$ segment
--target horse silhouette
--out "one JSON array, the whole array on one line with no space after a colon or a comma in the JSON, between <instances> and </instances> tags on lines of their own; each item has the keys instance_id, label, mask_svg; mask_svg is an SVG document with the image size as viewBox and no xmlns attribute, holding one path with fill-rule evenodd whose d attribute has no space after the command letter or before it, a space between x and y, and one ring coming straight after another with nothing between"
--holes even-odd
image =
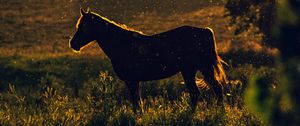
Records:
<instances>
[{"instance_id":1,"label":"horse silhouette","mask_svg":"<svg viewBox=\"0 0 300 126\"><path fill-rule=\"evenodd\" d=\"M70 42L70 47L75 51L80 51L80 49L92 41L96 40L99 45L107 56L109 57L116 75L123 81L124 81L131 94L131 101L135 110L138 105L140 98L139 81L145 81L156 80L166 78L176 74L180 72L189 91L191 99L191 106L195 107L200 93L195 82L195 75L198 70L203 74L205 82L207 82L214 91L217 97L217 102L222 102L223 98L222 91L223 86L226 82L226 75L223 68L222 63L227 64L218 56L217 51L215 37L212 29L208 28L199 28L188 26L183 26L161 33L153 35L146 35L141 32L128 28L124 25L118 24L89 10L86 12L81 8L81 17L79 18L76 26L77 30Z\"/></svg>"}]
</instances>

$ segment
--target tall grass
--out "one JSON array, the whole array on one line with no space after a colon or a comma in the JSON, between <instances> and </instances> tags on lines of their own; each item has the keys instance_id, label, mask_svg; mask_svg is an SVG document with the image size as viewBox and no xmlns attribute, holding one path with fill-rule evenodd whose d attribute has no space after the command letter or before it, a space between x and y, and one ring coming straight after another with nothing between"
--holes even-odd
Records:
<instances>
[{"instance_id":1,"label":"tall grass","mask_svg":"<svg viewBox=\"0 0 300 126\"><path fill-rule=\"evenodd\" d=\"M147 93L142 94L144 101L137 114L133 113L132 107L129 101L129 93L124 84L108 71L102 71L95 77L90 77L79 90L80 96L75 98L68 90L73 91L72 87L63 86L54 75L48 75L47 80L53 84L41 83L45 81L43 80L39 83L37 88L33 91L29 88L22 88L18 89L14 84L9 84L8 88L0 93L0 123L4 125L262 125L265 123L257 117L253 115L242 105L238 106L241 101L239 94L234 92L233 88L226 88L229 90L226 103L224 101L224 107L217 106L214 99L210 97L209 91L202 94L202 99L198 104L195 113L192 112L189 103L189 94L183 85L179 84L177 77L156 82L151 82L143 83L142 90ZM75 72L81 72L80 70Z\"/></svg>"}]
</instances>

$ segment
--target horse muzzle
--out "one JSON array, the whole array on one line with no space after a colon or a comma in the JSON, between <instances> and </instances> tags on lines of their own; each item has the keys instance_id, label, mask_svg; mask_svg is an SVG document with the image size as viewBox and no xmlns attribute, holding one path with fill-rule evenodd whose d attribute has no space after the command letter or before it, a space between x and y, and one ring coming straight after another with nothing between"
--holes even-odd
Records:
<instances>
[{"instance_id":1,"label":"horse muzzle","mask_svg":"<svg viewBox=\"0 0 300 126\"><path fill-rule=\"evenodd\" d=\"M81 50L80 49L79 47L75 47L71 46L72 49L77 52Z\"/></svg>"},{"instance_id":2,"label":"horse muzzle","mask_svg":"<svg viewBox=\"0 0 300 126\"><path fill-rule=\"evenodd\" d=\"M75 42L70 41L69 43L69 47L73 49L73 50L77 52L80 51L80 47L75 44L73 43Z\"/></svg>"}]
</instances>

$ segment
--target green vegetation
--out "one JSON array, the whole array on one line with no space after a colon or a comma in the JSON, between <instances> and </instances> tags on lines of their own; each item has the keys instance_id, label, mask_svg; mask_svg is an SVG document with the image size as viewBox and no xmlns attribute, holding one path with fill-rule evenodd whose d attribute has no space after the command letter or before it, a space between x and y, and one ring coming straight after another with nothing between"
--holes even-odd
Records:
<instances>
[{"instance_id":1,"label":"green vegetation","mask_svg":"<svg viewBox=\"0 0 300 126\"><path fill-rule=\"evenodd\" d=\"M52 86L45 83L40 83L36 89L26 88L19 89L11 83L7 89L0 94L1 103L0 108L0 121L2 124L17 125L67 125L93 125L97 124L118 125L128 125L132 124L143 125L226 125L263 125L262 120L249 113L245 107L236 105L236 100L239 99L239 95L231 95L230 98L232 98L234 104L226 103L224 108L218 107L213 99L209 99L206 92L203 97L208 98L198 103L196 112L192 113L189 107L189 96L187 92L178 93L176 90L180 90L183 86L178 85L178 83L171 80L164 80L157 84L152 83L143 84L142 88L145 93L144 98L143 110L139 110L139 113L135 115L132 110L131 105L128 100L128 91L120 81L109 75L107 71L105 72L100 72L99 77L90 78L80 90L82 96L75 98L65 92L72 89L67 88L56 82L57 78L53 77L48 79L53 82ZM175 99L173 95L177 95ZM162 90L158 89L165 88ZM176 92L175 94L171 92Z\"/></svg>"},{"instance_id":2,"label":"green vegetation","mask_svg":"<svg viewBox=\"0 0 300 126\"><path fill-rule=\"evenodd\" d=\"M261 125L265 123L256 116L248 112L243 103L242 94L245 89L247 81L252 75L257 74L270 77L275 71L268 71L266 67L255 68L252 64L238 66L228 70L229 76L232 80L226 89L226 98L224 109L217 106L210 92L203 90L201 98L195 113L192 113L189 106L189 96L186 87L180 83L183 79L179 76L175 76L171 78L158 81L148 82L142 83L142 95L144 99L143 109L136 115L133 113L131 105L129 102L129 94L127 89L123 83L114 75L107 59L95 58L89 56L83 57L79 56L65 56L53 58L49 58L35 59L19 56L17 57L3 57L1 61L1 76L2 80L0 98L1 102L0 109L0 121L2 124L15 125L25 124L32 125L55 125L59 124L66 125L93 125L97 124L120 125L127 125L131 124L144 125L220 125ZM78 97L74 96L76 92L80 95Z\"/></svg>"},{"instance_id":3,"label":"green vegetation","mask_svg":"<svg viewBox=\"0 0 300 126\"><path fill-rule=\"evenodd\" d=\"M274 32L273 36L278 40L279 44L278 48L281 53L280 58L278 58L276 63L278 74L278 85L274 89L270 90L264 86L269 84L269 82L264 81L264 77L258 76L253 79L246 94L248 102L247 104L252 111L263 115L264 119L271 124L276 126L291 125L299 125L300 111L299 93L300 87L299 85L300 81L299 52L298 50L300 30L299 20L300 16L300 10L299 8L300 2L295 0L280 0L277 4L278 9L277 14L278 16L276 21L276 25L274 25Z\"/></svg>"}]
</instances>

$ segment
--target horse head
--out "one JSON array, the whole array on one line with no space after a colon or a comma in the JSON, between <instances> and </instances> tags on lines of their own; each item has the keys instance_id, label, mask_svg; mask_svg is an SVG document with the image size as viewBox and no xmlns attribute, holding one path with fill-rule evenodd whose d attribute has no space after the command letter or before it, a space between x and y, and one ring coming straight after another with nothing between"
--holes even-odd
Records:
<instances>
[{"instance_id":1,"label":"horse head","mask_svg":"<svg viewBox=\"0 0 300 126\"><path fill-rule=\"evenodd\" d=\"M92 24L94 17L91 11L89 9L85 12L82 8L80 10L81 16L78 20L76 26L76 28L77 30L75 34L72 38L69 43L69 45L75 52L79 52L81 48L85 46L91 42L95 40L95 38L92 31L93 26Z\"/></svg>"}]
</instances>

